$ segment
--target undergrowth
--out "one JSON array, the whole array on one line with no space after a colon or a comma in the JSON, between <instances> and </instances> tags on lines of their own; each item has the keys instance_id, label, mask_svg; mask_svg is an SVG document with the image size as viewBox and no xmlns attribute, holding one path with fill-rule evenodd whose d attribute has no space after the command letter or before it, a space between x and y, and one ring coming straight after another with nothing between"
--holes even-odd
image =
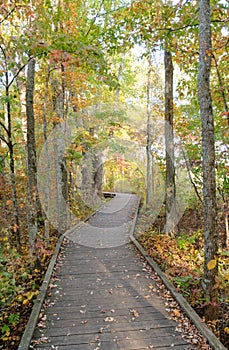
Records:
<instances>
[{"instance_id":1,"label":"undergrowth","mask_svg":"<svg viewBox=\"0 0 229 350\"><path fill-rule=\"evenodd\" d=\"M204 252L203 229L199 228L190 229L190 225L187 225L187 229L183 228L178 231L175 235L162 234L158 228L158 222L157 221L144 232L138 232L139 237L138 240L152 258L158 264L175 286L177 290L186 298L189 303L204 320L204 309L207 302L204 297L204 294L202 286L203 274ZM218 256L219 268L219 276L216 282L216 287L219 292L219 318L207 324L225 346L229 348L229 252L221 249ZM140 215L140 221L146 222L144 215ZM143 230L140 223L140 231ZM187 223L187 218L183 220ZM191 215L189 210L188 215Z\"/></svg>"},{"instance_id":2,"label":"undergrowth","mask_svg":"<svg viewBox=\"0 0 229 350\"><path fill-rule=\"evenodd\" d=\"M59 234L56 230L50 229L50 236L47 242L44 237L43 227L39 229L38 237L35 244L33 257L30 256L28 240L26 238L28 235L25 225L22 225L23 235L21 239L20 254L17 250L12 241L7 225L7 221L2 221L1 226L6 228L0 231L0 349L5 350L16 350L18 346L33 307L34 301L37 296L49 263L55 249ZM82 202L75 200L71 202L71 209L76 222L85 218L93 211ZM74 226L74 219L72 224Z\"/></svg>"},{"instance_id":3,"label":"undergrowth","mask_svg":"<svg viewBox=\"0 0 229 350\"><path fill-rule=\"evenodd\" d=\"M42 240L38 240L36 244L37 253L37 257L31 258L27 246L22 246L20 255L10 244L7 236L6 235L0 238L1 242L0 255L0 308L1 312L0 319L0 349L9 350L16 349L32 308L34 300L38 294L42 281L55 246L56 239L52 238L47 247ZM39 257L39 268L36 268L38 255Z\"/></svg>"}]
</instances>

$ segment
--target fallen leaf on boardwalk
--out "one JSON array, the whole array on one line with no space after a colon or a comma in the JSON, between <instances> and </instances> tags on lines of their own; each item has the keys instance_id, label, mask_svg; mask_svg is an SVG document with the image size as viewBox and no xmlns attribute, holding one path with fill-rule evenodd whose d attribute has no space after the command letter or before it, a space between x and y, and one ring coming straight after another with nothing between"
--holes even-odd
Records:
<instances>
[{"instance_id":1,"label":"fallen leaf on boardwalk","mask_svg":"<svg viewBox=\"0 0 229 350\"><path fill-rule=\"evenodd\" d=\"M103 331L110 328L110 326L108 325L105 326L100 328L98 332L99 333L103 333Z\"/></svg>"},{"instance_id":2,"label":"fallen leaf on boardwalk","mask_svg":"<svg viewBox=\"0 0 229 350\"><path fill-rule=\"evenodd\" d=\"M145 295L144 298L146 299L150 298L150 295Z\"/></svg>"},{"instance_id":3,"label":"fallen leaf on boardwalk","mask_svg":"<svg viewBox=\"0 0 229 350\"><path fill-rule=\"evenodd\" d=\"M83 320L82 319L81 324L87 324L88 322L88 320Z\"/></svg>"},{"instance_id":4,"label":"fallen leaf on boardwalk","mask_svg":"<svg viewBox=\"0 0 229 350\"><path fill-rule=\"evenodd\" d=\"M149 289L153 289L154 288L152 284L151 283L148 287Z\"/></svg>"},{"instance_id":5,"label":"fallen leaf on boardwalk","mask_svg":"<svg viewBox=\"0 0 229 350\"><path fill-rule=\"evenodd\" d=\"M176 316L180 316L180 311L176 309L174 311L173 309L173 314Z\"/></svg>"},{"instance_id":6,"label":"fallen leaf on boardwalk","mask_svg":"<svg viewBox=\"0 0 229 350\"><path fill-rule=\"evenodd\" d=\"M114 318L112 317L107 317L103 320L106 322L113 322L114 320Z\"/></svg>"},{"instance_id":7,"label":"fallen leaf on boardwalk","mask_svg":"<svg viewBox=\"0 0 229 350\"><path fill-rule=\"evenodd\" d=\"M42 321L46 321L47 317L47 315L45 315L42 317L41 318Z\"/></svg>"},{"instance_id":8,"label":"fallen leaf on boardwalk","mask_svg":"<svg viewBox=\"0 0 229 350\"><path fill-rule=\"evenodd\" d=\"M80 310L81 315L82 314L85 314L86 312L86 310Z\"/></svg>"},{"instance_id":9,"label":"fallen leaf on boardwalk","mask_svg":"<svg viewBox=\"0 0 229 350\"><path fill-rule=\"evenodd\" d=\"M46 323L42 321L41 320L38 324L38 327L44 329L46 328Z\"/></svg>"},{"instance_id":10,"label":"fallen leaf on boardwalk","mask_svg":"<svg viewBox=\"0 0 229 350\"><path fill-rule=\"evenodd\" d=\"M137 310L133 309L130 310L130 311L134 316L135 317L139 317L139 314Z\"/></svg>"},{"instance_id":11,"label":"fallen leaf on boardwalk","mask_svg":"<svg viewBox=\"0 0 229 350\"><path fill-rule=\"evenodd\" d=\"M57 287L57 285L55 284L50 284L49 287L49 289L52 289Z\"/></svg>"}]
</instances>

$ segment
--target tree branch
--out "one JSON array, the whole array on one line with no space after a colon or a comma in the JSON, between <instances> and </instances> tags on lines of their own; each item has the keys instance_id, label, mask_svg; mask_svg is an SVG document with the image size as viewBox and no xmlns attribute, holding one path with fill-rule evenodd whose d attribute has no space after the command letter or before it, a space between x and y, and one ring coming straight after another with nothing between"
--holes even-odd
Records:
<instances>
[{"instance_id":1,"label":"tree branch","mask_svg":"<svg viewBox=\"0 0 229 350\"><path fill-rule=\"evenodd\" d=\"M7 140L1 135L0 136L0 140L2 140L9 148L9 144Z\"/></svg>"},{"instance_id":2,"label":"tree branch","mask_svg":"<svg viewBox=\"0 0 229 350\"><path fill-rule=\"evenodd\" d=\"M86 34L86 38L88 36L96 20L97 19L102 7L104 3L104 0L102 0L100 4L99 8L95 16L92 21L90 26Z\"/></svg>"},{"instance_id":3,"label":"tree branch","mask_svg":"<svg viewBox=\"0 0 229 350\"><path fill-rule=\"evenodd\" d=\"M172 27L158 28L157 29L157 30L162 31L175 32L185 29L193 27L195 27L199 26L199 25L198 21L197 23L193 23L193 24L190 23L184 26L183 26L176 28L173 29ZM228 18L224 20L212 20L211 23L225 23L229 22L229 18Z\"/></svg>"},{"instance_id":4,"label":"tree branch","mask_svg":"<svg viewBox=\"0 0 229 350\"><path fill-rule=\"evenodd\" d=\"M34 56L30 56L27 62L25 63L27 64L25 64L18 69L18 71L17 71L8 85L9 88L13 83L20 73L26 66L31 60L32 58L33 60Z\"/></svg>"},{"instance_id":5,"label":"tree branch","mask_svg":"<svg viewBox=\"0 0 229 350\"><path fill-rule=\"evenodd\" d=\"M6 16L1 20L0 19L0 24L1 24L15 11L16 7L16 5L11 11L10 9L10 13L9 11Z\"/></svg>"},{"instance_id":6,"label":"tree branch","mask_svg":"<svg viewBox=\"0 0 229 350\"><path fill-rule=\"evenodd\" d=\"M182 147L182 153L184 158L188 173L189 179L194 188L196 194L201 203L203 203L203 201L199 193L196 185L192 178L191 173L191 171L188 159L187 158L184 150Z\"/></svg>"},{"instance_id":7,"label":"tree branch","mask_svg":"<svg viewBox=\"0 0 229 350\"><path fill-rule=\"evenodd\" d=\"M3 129L4 129L8 136L9 132L5 125L0 121L0 127L1 125Z\"/></svg>"}]
</instances>

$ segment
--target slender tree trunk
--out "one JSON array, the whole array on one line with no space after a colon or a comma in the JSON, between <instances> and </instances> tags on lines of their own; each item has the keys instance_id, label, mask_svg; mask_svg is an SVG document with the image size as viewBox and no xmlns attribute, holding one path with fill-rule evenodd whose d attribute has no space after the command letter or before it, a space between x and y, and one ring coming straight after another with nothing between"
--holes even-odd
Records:
<instances>
[{"instance_id":1,"label":"slender tree trunk","mask_svg":"<svg viewBox=\"0 0 229 350\"><path fill-rule=\"evenodd\" d=\"M167 233L172 232L176 223L176 204L175 200L176 195L175 180L175 172L174 149L174 144L173 121L173 64L172 59L171 52L165 49L164 55L165 75L165 140L166 162L166 219L165 232Z\"/></svg>"},{"instance_id":2,"label":"slender tree trunk","mask_svg":"<svg viewBox=\"0 0 229 350\"><path fill-rule=\"evenodd\" d=\"M148 60L149 63L149 67L147 77L147 139L146 148L147 164L147 168L146 189L146 208L148 207L152 198L152 183L151 179L152 175L152 164L151 143L151 79L150 81L151 75L151 67L152 63L150 57Z\"/></svg>"},{"instance_id":3,"label":"slender tree trunk","mask_svg":"<svg viewBox=\"0 0 229 350\"><path fill-rule=\"evenodd\" d=\"M225 217L225 225L226 237L225 242L226 248L229 248L229 210L227 209L226 208Z\"/></svg>"},{"instance_id":4,"label":"slender tree trunk","mask_svg":"<svg viewBox=\"0 0 229 350\"><path fill-rule=\"evenodd\" d=\"M27 187L27 222L29 235L30 251L32 256L34 249L34 245L37 234L37 199L38 195L37 188L37 179L36 156L35 131L34 110L33 99L34 101L34 87L35 65L35 59L32 59L28 64L27 76L26 89L26 106L27 128L27 172L28 176Z\"/></svg>"},{"instance_id":5,"label":"slender tree trunk","mask_svg":"<svg viewBox=\"0 0 229 350\"><path fill-rule=\"evenodd\" d=\"M118 110L119 100L121 88L121 84L123 72L124 61L125 57L125 53L122 53L121 61L119 66L118 75L118 87L116 89L115 94L115 98L114 111L117 111Z\"/></svg>"},{"instance_id":6,"label":"slender tree trunk","mask_svg":"<svg viewBox=\"0 0 229 350\"><path fill-rule=\"evenodd\" d=\"M11 112L10 98L9 87L9 77L8 72L7 70L5 77L6 75L6 88L7 110L7 121L8 125L7 132L8 139L7 144L9 149L10 163L10 174L12 190L13 215L14 217L13 238L15 237L17 248L19 252L20 250L20 238L19 223L18 204L17 193L15 175L14 153L14 149L12 138L12 133Z\"/></svg>"},{"instance_id":7,"label":"slender tree trunk","mask_svg":"<svg viewBox=\"0 0 229 350\"><path fill-rule=\"evenodd\" d=\"M216 278L218 274L217 255L218 251L218 237L216 227L216 193L215 170L215 153L214 130L214 123L210 85L210 76L212 52L210 17L210 0L199 0L198 4L200 52L199 61L198 84L198 92L200 107L200 112L202 123L202 149L203 185L204 211L204 255L205 259L204 264L204 284L205 296L208 303L205 312L205 316L207 320L212 320L217 318L217 310L216 303L218 299L218 290L215 288ZM215 267L213 263L209 265L209 262L216 262Z\"/></svg>"},{"instance_id":8,"label":"slender tree trunk","mask_svg":"<svg viewBox=\"0 0 229 350\"><path fill-rule=\"evenodd\" d=\"M50 67L48 66L46 77L45 86L44 98L43 115L43 128L44 144L46 159L46 172L47 170L46 179L46 183L44 197L44 209L46 217L44 222L45 228L45 238L47 242L49 242L50 234L49 213L49 202L50 194L51 178L50 159L50 155L49 144L47 141L47 122L46 115L47 111L48 93L50 74Z\"/></svg>"},{"instance_id":9,"label":"slender tree trunk","mask_svg":"<svg viewBox=\"0 0 229 350\"><path fill-rule=\"evenodd\" d=\"M96 151L94 158L94 191L95 195L94 196L96 201L102 197L102 188L103 170L103 165L102 160L101 153L102 152Z\"/></svg>"},{"instance_id":10,"label":"slender tree trunk","mask_svg":"<svg viewBox=\"0 0 229 350\"><path fill-rule=\"evenodd\" d=\"M185 162L188 173L189 179L194 189L198 199L199 199L200 203L203 203L203 201L200 195L197 187L195 183L192 178L190 165L184 150L182 147L182 152Z\"/></svg>"},{"instance_id":11,"label":"slender tree trunk","mask_svg":"<svg viewBox=\"0 0 229 350\"><path fill-rule=\"evenodd\" d=\"M25 84L26 78L25 73L25 69L20 73L20 77L21 77L25 78L22 80L16 79L17 87L19 95L20 103L21 116L22 126L22 131L25 142L26 142L26 132L27 128L26 123L27 125L26 118L26 82Z\"/></svg>"}]
</instances>

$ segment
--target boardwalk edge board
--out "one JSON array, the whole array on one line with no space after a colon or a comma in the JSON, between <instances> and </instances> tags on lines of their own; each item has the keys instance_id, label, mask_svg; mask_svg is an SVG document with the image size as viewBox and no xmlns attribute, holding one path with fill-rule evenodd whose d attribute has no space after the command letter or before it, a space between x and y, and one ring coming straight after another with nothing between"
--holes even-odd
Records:
<instances>
[{"instance_id":1,"label":"boardwalk edge board","mask_svg":"<svg viewBox=\"0 0 229 350\"><path fill-rule=\"evenodd\" d=\"M191 306L181 294L177 292L173 284L169 281L164 273L160 268L156 262L150 257L144 249L139 243L136 239L134 235L134 231L137 220L138 214L139 202L138 207L136 211L135 216L131 230L131 234L130 237L132 242L140 252L154 271L156 272L164 284L171 293L174 298L188 317L193 323L200 332L207 340L210 346L215 350L228 350L224 346L201 319Z\"/></svg>"},{"instance_id":2,"label":"boardwalk edge board","mask_svg":"<svg viewBox=\"0 0 229 350\"><path fill-rule=\"evenodd\" d=\"M18 350L30 350L30 345L33 335L39 316L48 288L51 277L62 245L64 238L69 234L79 227L82 223L79 223L61 235L56 245L55 250L50 262L47 270L42 284L38 295L34 303L30 316L23 334L21 338ZM104 204L104 203L99 207L95 211L85 218L83 222L86 222L98 212ZM110 197L112 199L115 195L113 192L111 195L107 194L106 198Z\"/></svg>"}]
</instances>

